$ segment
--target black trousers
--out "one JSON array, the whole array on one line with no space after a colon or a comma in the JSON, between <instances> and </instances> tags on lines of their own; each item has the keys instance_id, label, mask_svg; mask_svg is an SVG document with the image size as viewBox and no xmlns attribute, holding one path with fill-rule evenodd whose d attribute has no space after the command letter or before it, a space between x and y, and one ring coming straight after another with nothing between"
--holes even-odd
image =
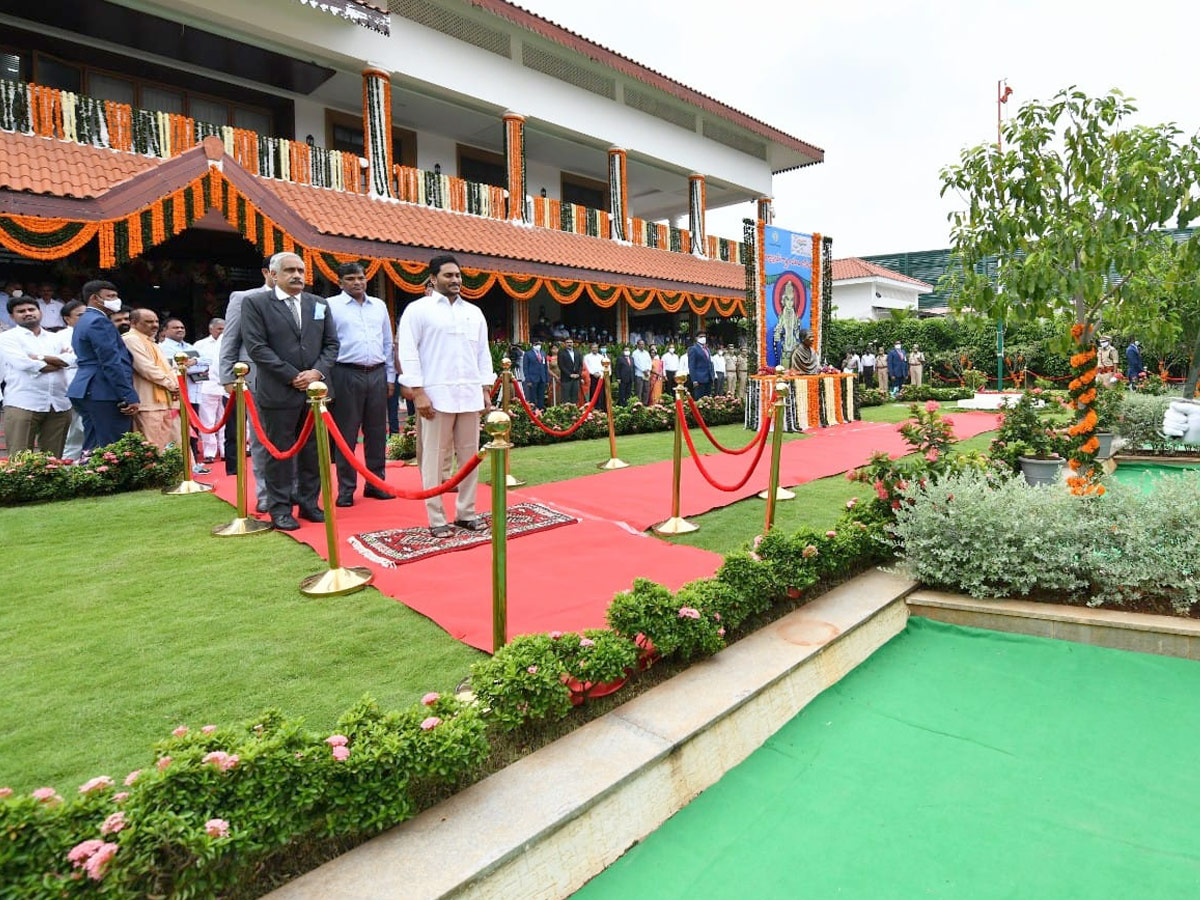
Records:
<instances>
[{"instance_id":1,"label":"black trousers","mask_svg":"<svg viewBox=\"0 0 1200 900\"><path fill-rule=\"evenodd\" d=\"M271 514L290 513L294 504L309 508L317 508L320 489L320 484L315 433L311 435L294 459L294 471L292 459L280 460L269 454L265 467L267 499ZM284 408L265 408L260 410L260 417L267 436L277 449L285 451L291 448L298 438L309 409L306 403L296 407Z\"/></svg>"},{"instance_id":2,"label":"black trousers","mask_svg":"<svg viewBox=\"0 0 1200 900\"><path fill-rule=\"evenodd\" d=\"M524 392L526 400L532 408L539 409L545 409L545 402L547 386L546 382L524 381Z\"/></svg>"},{"instance_id":3,"label":"black trousers","mask_svg":"<svg viewBox=\"0 0 1200 900\"><path fill-rule=\"evenodd\" d=\"M72 399L73 406L82 415L84 427L83 451L89 451L99 446L106 446L118 440L125 434L133 430L133 417L124 414L118 409L117 401L95 400L89 397ZM184 478L189 477L190 473L184 473Z\"/></svg>"},{"instance_id":4,"label":"black trousers","mask_svg":"<svg viewBox=\"0 0 1200 900\"><path fill-rule=\"evenodd\" d=\"M386 367L382 365L370 370L336 363L330 376L334 396L331 412L339 430L352 449L357 445L360 429L363 437L363 454L367 469L381 479L385 477L385 457L388 420ZM358 476L351 463L340 451L335 449L339 495L352 495L357 488Z\"/></svg>"},{"instance_id":5,"label":"black trousers","mask_svg":"<svg viewBox=\"0 0 1200 900\"><path fill-rule=\"evenodd\" d=\"M693 399L697 400L711 395L712 389L712 382L700 382L696 381L692 383L692 393Z\"/></svg>"},{"instance_id":6,"label":"black trousers","mask_svg":"<svg viewBox=\"0 0 1200 900\"><path fill-rule=\"evenodd\" d=\"M565 404L578 404L580 380L568 378L561 379L561 402Z\"/></svg>"},{"instance_id":7,"label":"black trousers","mask_svg":"<svg viewBox=\"0 0 1200 900\"><path fill-rule=\"evenodd\" d=\"M618 383L618 395L617 404L623 406L628 405L630 399L633 393L633 381L622 381Z\"/></svg>"}]
</instances>

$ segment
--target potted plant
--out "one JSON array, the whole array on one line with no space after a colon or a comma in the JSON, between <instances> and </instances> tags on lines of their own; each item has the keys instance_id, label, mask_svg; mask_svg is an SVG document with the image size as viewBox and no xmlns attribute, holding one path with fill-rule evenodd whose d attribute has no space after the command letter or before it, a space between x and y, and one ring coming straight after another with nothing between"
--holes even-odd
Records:
<instances>
[{"instance_id":1,"label":"potted plant","mask_svg":"<svg viewBox=\"0 0 1200 900\"><path fill-rule=\"evenodd\" d=\"M998 436L992 443L990 452L993 457L1004 461L1015 471L1020 471L1030 485L1052 484L1057 481L1064 462L1065 439L1041 419L1037 405L1039 401L1033 392L1024 390L1016 404L1006 408Z\"/></svg>"},{"instance_id":2,"label":"potted plant","mask_svg":"<svg viewBox=\"0 0 1200 900\"><path fill-rule=\"evenodd\" d=\"M1100 445L1095 457L1102 460L1111 458L1114 433L1120 423L1125 395L1125 388L1119 383L1109 385L1098 382L1096 386L1097 395L1092 407L1097 417L1097 423L1095 435Z\"/></svg>"},{"instance_id":3,"label":"potted plant","mask_svg":"<svg viewBox=\"0 0 1200 900\"><path fill-rule=\"evenodd\" d=\"M981 371L974 369L966 369L962 374L962 380L965 387L974 393L978 393L986 387L987 381L986 375Z\"/></svg>"}]
</instances>

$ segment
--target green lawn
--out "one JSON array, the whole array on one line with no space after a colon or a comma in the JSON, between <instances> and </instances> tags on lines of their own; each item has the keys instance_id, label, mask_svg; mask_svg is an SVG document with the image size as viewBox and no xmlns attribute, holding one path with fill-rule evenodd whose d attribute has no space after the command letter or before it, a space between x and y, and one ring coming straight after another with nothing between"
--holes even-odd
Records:
<instances>
[{"instance_id":1,"label":"green lawn","mask_svg":"<svg viewBox=\"0 0 1200 900\"><path fill-rule=\"evenodd\" d=\"M118 777L150 761L150 745L176 726L239 721L273 705L324 729L365 692L389 707L411 703L428 690L452 690L480 654L453 639L428 620L373 589L346 597L312 599L298 593L297 582L325 565L311 550L280 534L218 540L209 535L210 526L230 519L231 507L211 495L165 497L154 491L0 510L0 532L9 536L8 555L0 584L0 639L5 646L0 709L0 783L22 791L49 784L65 792L98 773Z\"/></svg>"}]
</instances>

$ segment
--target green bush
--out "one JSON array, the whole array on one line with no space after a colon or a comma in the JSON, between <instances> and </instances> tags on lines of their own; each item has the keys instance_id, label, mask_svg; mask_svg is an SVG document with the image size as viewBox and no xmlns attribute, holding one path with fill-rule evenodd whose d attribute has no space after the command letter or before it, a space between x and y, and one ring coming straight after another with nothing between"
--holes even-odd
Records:
<instances>
[{"instance_id":1,"label":"green bush","mask_svg":"<svg viewBox=\"0 0 1200 900\"><path fill-rule=\"evenodd\" d=\"M1070 450L1070 438L1064 433L1059 433L1042 415L1037 404L1055 402L1036 389L1024 391L1017 403L1005 408L1001 425L989 448L989 455L1015 472L1020 471L1020 456L1044 458L1066 457Z\"/></svg>"},{"instance_id":2,"label":"green bush","mask_svg":"<svg viewBox=\"0 0 1200 900\"><path fill-rule=\"evenodd\" d=\"M6 460L0 460L0 506L30 502L72 499L79 497L104 495L170 485L182 479L182 455L176 447L162 452L138 433L128 433L111 445L96 448L86 460L75 463L35 451L23 451Z\"/></svg>"},{"instance_id":3,"label":"green bush","mask_svg":"<svg viewBox=\"0 0 1200 900\"><path fill-rule=\"evenodd\" d=\"M1102 605L1165 608L1183 615L1195 611L1200 595L1200 480L1190 474L1164 476L1148 494L1114 484L1101 496L1078 497L1061 488L1033 489L1016 477L997 482L980 473L961 473L910 488L896 516L895 532L903 548L902 565L916 579L926 585L958 591L977 597L1005 597L1031 595Z\"/></svg>"},{"instance_id":4,"label":"green bush","mask_svg":"<svg viewBox=\"0 0 1200 900\"><path fill-rule=\"evenodd\" d=\"M663 586L645 579L636 579L632 590L616 594L606 614L609 627L631 639L643 634L663 657L675 656L684 659L713 654L724 646L723 629L719 619L713 617L720 611L688 606ZM698 602L698 595L693 595L692 599Z\"/></svg>"},{"instance_id":5,"label":"green bush","mask_svg":"<svg viewBox=\"0 0 1200 900\"><path fill-rule=\"evenodd\" d=\"M593 685L610 683L626 676L636 666L639 650L636 644L629 638L608 629L586 629L582 635L574 633L551 633L555 649L567 675L587 688Z\"/></svg>"},{"instance_id":6,"label":"green bush","mask_svg":"<svg viewBox=\"0 0 1200 900\"><path fill-rule=\"evenodd\" d=\"M472 690L489 710L489 719L505 729L511 729L530 721L562 718L571 708L569 691L564 682L567 670L555 645L556 640L580 640L578 636L557 634L524 634L514 638L491 657L472 665L470 678Z\"/></svg>"},{"instance_id":7,"label":"green bush","mask_svg":"<svg viewBox=\"0 0 1200 900\"><path fill-rule=\"evenodd\" d=\"M1164 435L1162 430L1163 416L1174 396L1147 395L1141 392L1124 391L1120 418L1115 431L1125 442L1122 453L1150 453L1176 455L1194 455L1200 452L1196 447L1180 443Z\"/></svg>"},{"instance_id":8,"label":"green bush","mask_svg":"<svg viewBox=\"0 0 1200 900\"><path fill-rule=\"evenodd\" d=\"M938 387L926 384L918 386L906 383L900 390L896 399L903 402L925 402L931 400L942 402L950 402L973 398L975 391L968 388L955 386L949 387Z\"/></svg>"},{"instance_id":9,"label":"green bush","mask_svg":"<svg viewBox=\"0 0 1200 900\"><path fill-rule=\"evenodd\" d=\"M864 387L860 384L856 383L855 397L856 401L856 406L860 408L882 405L892 400L888 392L871 387Z\"/></svg>"}]
</instances>

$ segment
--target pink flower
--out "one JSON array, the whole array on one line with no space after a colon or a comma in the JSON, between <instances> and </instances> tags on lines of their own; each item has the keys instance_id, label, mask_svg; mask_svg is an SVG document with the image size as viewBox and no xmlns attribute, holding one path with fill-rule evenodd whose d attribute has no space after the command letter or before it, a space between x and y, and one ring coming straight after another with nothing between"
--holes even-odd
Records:
<instances>
[{"instance_id":1,"label":"pink flower","mask_svg":"<svg viewBox=\"0 0 1200 900\"><path fill-rule=\"evenodd\" d=\"M553 640L558 640L564 636L564 632L558 630L549 632L549 637Z\"/></svg>"},{"instance_id":2,"label":"pink flower","mask_svg":"<svg viewBox=\"0 0 1200 900\"><path fill-rule=\"evenodd\" d=\"M114 783L112 778L102 775L89 780L79 787L79 793L87 794L113 786Z\"/></svg>"},{"instance_id":3,"label":"pink flower","mask_svg":"<svg viewBox=\"0 0 1200 900\"><path fill-rule=\"evenodd\" d=\"M764 536L760 534L754 538L752 546L756 551L760 546Z\"/></svg>"},{"instance_id":4,"label":"pink flower","mask_svg":"<svg viewBox=\"0 0 1200 900\"><path fill-rule=\"evenodd\" d=\"M926 412L933 412L939 409L940 405L937 401L933 400L928 400L925 405Z\"/></svg>"},{"instance_id":5,"label":"pink flower","mask_svg":"<svg viewBox=\"0 0 1200 900\"><path fill-rule=\"evenodd\" d=\"M440 699L440 695L436 692L429 692L422 697L420 703L424 706L430 706L437 702Z\"/></svg>"},{"instance_id":6,"label":"pink flower","mask_svg":"<svg viewBox=\"0 0 1200 900\"><path fill-rule=\"evenodd\" d=\"M186 735L189 730L187 726L181 725L176 728L171 732L173 736L178 737L182 737Z\"/></svg>"},{"instance_id":7,"label":"pink flower","mask_svg":"<svg viewBox=\"0 0 1200 900\"><path fill-rule=\"evenodd\" d=\"M715 613L714 612L713 617L715 621L721 621L721 616L719 613Z\"/></svg>"},{"instance_id":8,"label":"pink flower","mask_svg":"<svg viewBox=\"0 0 1200 900\"><path fill-rule=\"evenodd\" d=\"M678 617L683 618L700 619L701 615L699 611L693 608L687 607L681 607L678 612Z\"/></svg>"},{"instance_id":9,"label":"pink flower","mask_svg":"<svg viewBox=\"0 0 1200 900\"><path fill-rule=\"evenodd\" d=\"M43 787L33 790L32 797L42 803L53 804L61 802L62 798L52 787Z\"/></svg>"},{"instance_id":10,"label":"pink flower","mask_svg":"<svg viewBox=\"0 0 1200 900\"><path fill-rule=\"evenodd\" d=\"M332 756L336 761L343 762L348 759L351 753L350 749L346 746L342 745L332 747Z\"/></svg>"},{"instance_id":11,"label":"pink flower","mask_svg":"<svg viewBox=\"0 0 1200 900\"><path fill-rule=\"evenodd\" d=\"M747 555L756 562L761 562L762 560L761 556L756 553L752 551Z\"/></svg>"},{"instance_id":12,"label":"pink flower","mask_svg":"<svg viewBox=\"0 0 1200 900\"><path fill-rule=\"evenodd\" d=\"M897 481L895 486L898 491L903 491L907 490L908 484L903 480Z\"/></svg>"},{"instance_id":13,"label":"pink flower","mask_svg":"<svg viewBox=\"0 0 1200 900\"><path fill-rule=\"evenodd\" d=\"M205 755L202 759L202 763L207 764L211 764L221 771L227 771L236 767L240 760L236 754L231 755L223 751L214 751Z\"/></svg>"},{"instance_id":14,"label":"pink flower","mask_svg":"<svg viewBox=\"0 0 1200 900\"><path fill-rule=\"evenodd\" d=\"M218 818L214 818L207 821L204 826L206 834L210 837L216 839L224 838L228 836L230 826L228 821Z\"/></svg>"},{"instance_id":15,"label":"pink flower","mask_svg":"<svg viewBox=\"0 0 1200 900\"><path fill-rule=\"evenodd\" d=\"M115 812L108 816L101 825L100 830L102 836L117 833L126 827L125 812Z\"/></svg>"},{"instance_id":16,"label":"pink flower","mask_svg":"<svg viewBox=\"0 0 1200 900\"><path fill-rule=\"evenodd\" d=\"M856 469L849 469L845 474L846 480L853 482L858 480L858 473Z\"/></svg>"},{"instance_id":17,"label":"pink flower","mask_svg":"<svg viewBox=\"0 0 1200 900\"><path fill-rule=\"evenodd\" d=\"M105 875L108 865L119 849L119 845L115 843L102 843L100 847L84 862L83 867L88 877L96 881L101 880Z\"/></svg>"},{"instance_id":18,"label":"pink flower","mask_svg":"<svg viewBox=\"0 0 1200 900\"><path fill-rule=\"evenodd\" d=\"M67 860L73 864L76 868L80 867L84 862L92 856L104 845L104 841L97 839L90 839L81 842L73 847L67 854Z\"/></svg>"},{"instance_id":19,"label":"pink flower","mask_svg":"<svg viewBox=\"0 0 1200 900\"><path fill-rule=\"evenodd\" d=\"M123 782L125 786L133 786L143 770L139 769L131 772L127 775Z\"/></svg>"},{"instance_id":20,"label":"pink flower","mask_svg":"<svg viewBox=\"0 0 1200 900\"><path fill-rule=\"evenodd\" d=\"M948 428L953 427L954 422L951 418L947 416L948 417L943 417L942 421L944 425Z\"/></svg>"},{"instance_id":21,"label":"pink flower","mask_svg":"<svg viewBox=\"0 0 1200 900\"><path fill-rule=\"evenodd\" d=\"M113 798L113 803L121 803L125 801L129 796L129 792L125 791L114 793Z\"/></svg>"},{"instance_id":22,"label":"pink flower","mask_svg":"<svg viewBox=\"0 0 1200 900\"><path fill-rule=\"evenodd\" d=\"M427 718L420 723L421 730L429 731L435 728L442 723L441 719L435 716Z\"/></svg>"},{"instance_id":23,"label":"pink flower","mask_svg":"<svg viewBox=\"0 0 1200 900\"><path fill-rule=\"evenodd\" d=\"M880 480L876 480L874 483L874 488L879 499L886 500L888 496L888 492L884 483Z\"/></svg>"},{"instance_id":24,"label":"pink flower","mask_svg":"<svg viewBox=\"0 0 1200 900\"><path fill-rule=\"evenodd\" d=\"M94 470L98 473L104 473L109 471L109 467L104 465L99 466Z\"/></svg>"},{"instance_id":25,"label":"pink flower","mask_svg":"<svg viewBox=\"0 0 1200 900\"><path fill-rule=\"evenodd\" d=\"M297 759L303 759L304 757L304 753L300 751L296 751L293 756Z\"/></svg>"},{"instance_id":26,"label":"pink flower","mask_svg":"<svg viewBox=\"0 0 1200 900\"><path fill-rule=\"evenodd\" d=\"M825 534L826 537L831 539L837 537L837 534L836 530L828 530Z\"/></svg>"},{"instance_id":27,"label":"pink flower","mask_svg":"<svg viewBox=\"0 0 1200 900\"><path fill-rule=\"evenodd\" d=\"M812 544L808 544L803 549L801 554L803 558L808 559L815 557L819 554L818 548Z\"/></svg>"},{"instance_id":28,"label":"pink flower","mask_svg":"<svg viewBox=\"0 0 1200 900\"><path fill-rule=\"evenodd\" d=\"M726 631L724 627L720 627L717 632L719 636L724 637Z\"/></svg>"},{"instance_id":29,"label":"pink flower","mask_svg":"<svg viewBox=\"0 0 1200 900\"><path fill-rule=\"evenodd\" d=\"M854 497L847 501L845 505L848 510L854 509L858 502L858 498Z\"/></svg>"},{"instance_id":30,"label":"pink flower","mask_svg":"<svg viewBox=\"0 0 1200 900\"><path fill-rule=\"evenodd\" d=\"M591 639L585 637L581 638L579 646L582 648L589 648L595 646L595 641Z\"/></svg>"},{"instance_id":31,"label":"pink flower","mask_svg":"<svg viewBox=\"0 0 1200 900\"><path fill-rule=\"evenodd\" d=\"M345 746L348 742L348 737L339 734L335 734L325 739L325 743L332 747Z\"/></svg>"},{"instance_id":32,"label":"pink flower","mask_svg":"<svg viewBox=\"0 0 1200 900\"><path fill-rule=\"evenodd\" d=\"M0 787L0 799L4 799L10 797L13 793L13 789L10 787L4 786L6 787Z\"/></svg>"},{"instance_id":33,"label":"pink flower","mask_svg":"<svg viewBox=\"0 0 1200 900\"><path fill-rule=\"evenodd\" d=\"M210 724L202 727L201 730L202 734L208 735L216 731L218 726Z\"/></svg>"},{"instance_id":34,"label":"pink flower","mask_svg":"<svg viewBox=\"0 0 1200 900\"><path fill-rule=\"evenodd\" d=\"M936 446L928 450L925 454L926 460L930 462L936 462L939 456L940 451Z\"/></svg>"},{"instance_id":35,"label":"pink flower","mask_svg":"<svg viewBox=\"0 0 1200 900\"><path fill-rule=\"evenodd\" d=\"M527 673L532 675L536 674L538 670L538 666L534 665L531 665L526 668Z\"/></svg>"}]
</instances>

